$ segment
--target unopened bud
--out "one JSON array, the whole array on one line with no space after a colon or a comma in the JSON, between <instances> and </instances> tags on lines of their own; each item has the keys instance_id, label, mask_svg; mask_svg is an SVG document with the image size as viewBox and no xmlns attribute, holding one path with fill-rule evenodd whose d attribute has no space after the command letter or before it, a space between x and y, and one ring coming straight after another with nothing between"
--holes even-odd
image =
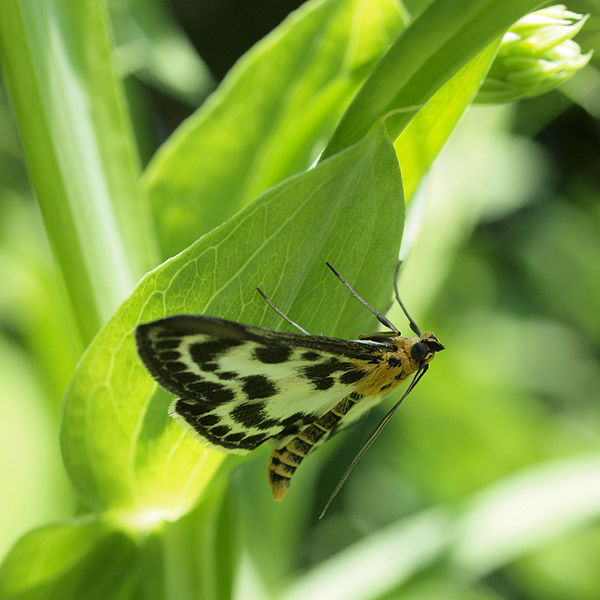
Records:
<instances>
[{"instance_id":1,"label":"unopened bud","mask_svg":"<svg viewBox=\"0 0 600 600\"><path fill-rule=\"evenodd\" d=\"M493 103L508 102L545 93L561 84L588 63L592 53L582 54L581 49L571 38L575 36L583 26L588 17L567 10L564 5L556 5L529 14L515 23L504 36L495 59L476 99L477 103Z\"/></svg>"}]
</instances>

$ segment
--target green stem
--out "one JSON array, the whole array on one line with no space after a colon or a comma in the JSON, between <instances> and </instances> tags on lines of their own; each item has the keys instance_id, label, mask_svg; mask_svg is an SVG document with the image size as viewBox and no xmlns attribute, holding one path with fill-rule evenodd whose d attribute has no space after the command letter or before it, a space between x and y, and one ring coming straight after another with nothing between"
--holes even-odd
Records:
<instances>
[{"instance_id":1,"label":"green stem","mask_svg":"<svg viewBox=\"0 0 600 600\"><path fill-rule=\"evenodd\" d=\"M29 172L43 215L49 239L66 285L83 341L87 344L131 290L139 277L156 263L156 253L145 202L139 191L138 180L140 168L121 86L112 61L112 43L104 3L98 0L48 0L44 2L29 0L11 0L0 4L0 48L4 76L17 120Z\"/></svg>"}]
</instances>

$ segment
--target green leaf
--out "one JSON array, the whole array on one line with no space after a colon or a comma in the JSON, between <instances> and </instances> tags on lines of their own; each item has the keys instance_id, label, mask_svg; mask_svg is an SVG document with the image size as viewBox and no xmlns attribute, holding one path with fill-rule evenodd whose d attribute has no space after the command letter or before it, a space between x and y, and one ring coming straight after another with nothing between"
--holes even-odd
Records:
<instances>
[{"instance_id":1,"label":"green leaf","mask_svg":"<svg viewBox=\"0 0 600 600\"><path fill-rule=\"evenodd\" d=\"M139 193L139 166L121 87L112 62L112 45L103 3L96 0L51 0L42 3L20 0L0 3L0 52L4 75L18 123L31 179L41 206L48 235L64 278L84 341L88 342L129 293L140 276L155 263L147 212Z\"/></svg>"},{"instance_id":2,"label":"green leaf","mask_svg":"<svg viewBox=\"0 0 600 600\"><path fill-rule=\"evenodd\" d=\"M412 197L419 183L457 124L458 120L475 96L495 54L498 42L494 42L469 62L444 84L419 111L397 138L394 144L402 171L405 196L408 202Z\"/></svg>"},{"instance_id":3,"label":"green leaf","mask_svg":"<svg viewBox=\"0 0 600 600\"><path fill-rule=\"evenodd\" d=\"M204 449L167 416L168 394L159 390L136 356L133 335L136 324L175 313L204 313L260 325L275 326L282 323L254 289L259 284L278 306L311 332L348 337L375 327L375 320L324 267L325 260L331 261L373 305L383 310L387 303L403 225L403 199L399 170L391 141L381 130L314 169L284 181L192 246L148 274L86 351L66 396L61 442L67 471L89 505L110 510L116 517L143 528L155 519L174 518L190 508L224 457Z\"/></svg>"},{"instance_id":4,"label":"green leaf","mask_svg":"<svg viewBox=\"0 0 600 600\"><path fill-rule=\"evenodd\" d=\"M183 124L158 152L145 173L145 183L153 205L163 256L167 258L189 245L202 234L217 226L258 195L284 178L309 168L326 142L342 112L373 64L403 27L396 0L320 0L307 3L252 49L236 64L218 89L198 111Z\"/></svg>"},{"instance_id":5,"label":"green leaf","mask_svg":"<svg viewBox=\"0 0 600 600\"><path fill-rule=\"evenodd\" d=\"M81 522L76 524L52 525L33 530L20 539L11 550L0 568L0 597L4 600L37 600L54 599L67 600L72 599L101 600L118 597L117 592L132 573L132 564L136 559L137 550L134 541L122 532L116 531L99 522Z\"/></svg>"},{"instance_id":6,"label":"green leaf","mask_svg":"<svg viewBox=\"0 0 600 600\"><path fill-rule=\"evenodd\" d=\"M453 75L472 58L504 33L514 21L542 3L537 0L480 0L476 2L465 2L458 0L434 0L411 24L389 49L360 90L345 113L322 156L322 159L332 155L363 137L386 115L394 111L421 106ZM391 137L395 139L416 112L417 108L401 112L387 119L386 124Z\"/></svg>"}]
</instances>

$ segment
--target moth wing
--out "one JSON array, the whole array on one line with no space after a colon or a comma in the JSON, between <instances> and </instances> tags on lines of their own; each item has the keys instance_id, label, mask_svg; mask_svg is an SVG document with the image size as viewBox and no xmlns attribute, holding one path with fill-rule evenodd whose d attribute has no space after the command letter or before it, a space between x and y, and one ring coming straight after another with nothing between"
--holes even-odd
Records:
<instances>
[{"instance_id":1,"label":"moth wing","mask_svg":"<svg viewBox=\"0 0 600 600\"><path fill-rule=\"evenodd\" d=\"M201 441L225 451L243 453L251 450L270 438L287 438L329 410L354 390L358 381L389 347L385 344L371 341L351 341L342 339L282 332L201 315L183 315L159 320L141 325L135 330L139 355L150 372L162 386L180 397L171 404L170 414L197 435Z\"/></svg>"}]
</instances>

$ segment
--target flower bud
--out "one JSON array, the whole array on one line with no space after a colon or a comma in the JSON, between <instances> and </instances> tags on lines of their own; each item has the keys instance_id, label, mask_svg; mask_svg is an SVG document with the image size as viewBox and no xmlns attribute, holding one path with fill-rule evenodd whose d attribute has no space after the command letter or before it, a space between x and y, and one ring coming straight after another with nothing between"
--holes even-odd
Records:
<instances>
[{"instance_id":1,"label":"flower bud","mask_svg":"<svg viewBox=\"0 0 600 600\"><path fill-rule=\"evenodd\" d=\"M582 54L580 46L571 39L583 26L589 15L581 15L567 10L564 5L556 5L529 14L515 23L504 36L495 59L476 99L477 103L493 103L508 102L542 94L561 84L588 63L592 53Z\"/></svg>"}]
</instances>

